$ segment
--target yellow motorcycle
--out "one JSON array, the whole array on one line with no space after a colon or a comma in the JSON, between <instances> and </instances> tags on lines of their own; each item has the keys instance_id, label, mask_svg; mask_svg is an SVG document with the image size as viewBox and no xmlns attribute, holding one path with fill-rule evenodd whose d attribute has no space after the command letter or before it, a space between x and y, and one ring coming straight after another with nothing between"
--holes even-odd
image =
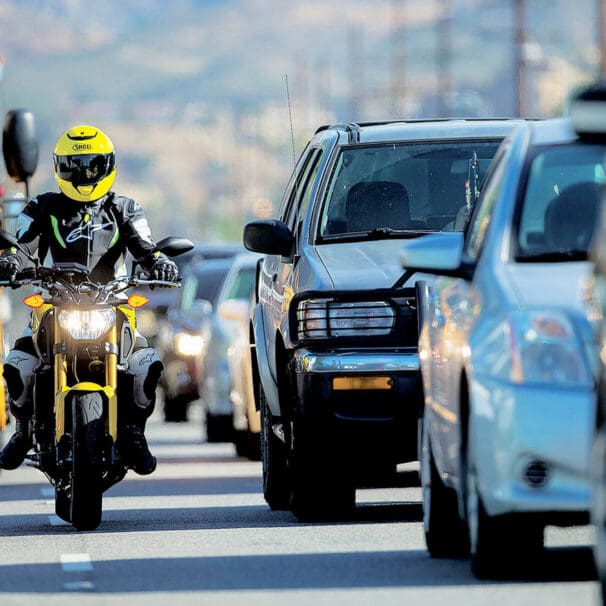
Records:
<instances>
[{"instance_id":1,"label":"yellow motorcycle","mask_svg":"<svg viewBox=\"0 0 606 606\"><path fill-rule=\"evenodd\" d=\"M23 270L10 286L34 285L39 287L47 294L35 293L25 298L24 303L32 308L33 340L40 362L35 372L34 393L34 411L30 425L34 453L27 456L31 463L46 475L55 489L55 513L80 531L98 528L102 518L102 494L111 486L123 479L128 470L116 446L121 408L118 370L126 368L135 345L136 331L135 310L148 302L143 295L134 294L127 298L123 293L134 286L177 287L179 283L145 279L135 276L135 266L130 275L101 284L90 281L88 268L74 263L62 263L50 268L39 266ZM170 237L158 243L157 250L174 257L194 248L188 239ZM0 229L0 248L14 247L23 251L13 235Z\"/></svg>"}]
</instances>

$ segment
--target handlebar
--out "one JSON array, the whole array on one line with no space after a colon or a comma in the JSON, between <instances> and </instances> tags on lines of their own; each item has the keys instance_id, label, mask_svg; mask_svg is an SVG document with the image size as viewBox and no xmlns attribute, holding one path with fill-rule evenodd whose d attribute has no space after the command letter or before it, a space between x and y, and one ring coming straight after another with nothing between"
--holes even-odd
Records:
<instances>
[{"instance_id":1,"label":"handlebar","mask_svg":"<svg viewBox=\"0 0 606 606\"><path fill-rule=\"evenodd\" d=\"M93 282L87 279L88 273L78 268L61 269L44 267L28 268L18 273L14 280L0 280L0 286L8 286L14 288L28 285L41 287L48 291L53 296L66 296L77 302L81 294L92 297L95 302L105 302L113 295L117 295L134 286L165 287L180 287L180 279L176 281L157 280L132 276L122 276L103 284ZM77 282L72 281L74 277L78 278Z\"/></svg>"}]
</instances>

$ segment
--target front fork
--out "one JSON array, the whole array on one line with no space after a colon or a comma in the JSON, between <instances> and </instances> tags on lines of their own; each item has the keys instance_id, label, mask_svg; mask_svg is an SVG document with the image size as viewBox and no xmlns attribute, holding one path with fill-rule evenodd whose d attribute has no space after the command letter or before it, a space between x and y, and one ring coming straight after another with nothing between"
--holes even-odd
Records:
<instances>
[{"instance_id":1,"label":"front fork","mask_svg":"<svg viewBox=\"0 0 606 606\"><path fill-rule=\"evenodd\" d=\"M118 349L116 323L112 328L105 343L105 385L85 381L69 386L67 379L67 363L65 342L61 339L62 333L55 315L54 373L54 383L55 439L58 444L64 434L69 432L69 420L72 416L66 406L66 398L73 391L96 392L101 392L107 400L106 432L116 443L118 436L117 394L118 378L117 367Z\"/></svg>"}]
</instances>

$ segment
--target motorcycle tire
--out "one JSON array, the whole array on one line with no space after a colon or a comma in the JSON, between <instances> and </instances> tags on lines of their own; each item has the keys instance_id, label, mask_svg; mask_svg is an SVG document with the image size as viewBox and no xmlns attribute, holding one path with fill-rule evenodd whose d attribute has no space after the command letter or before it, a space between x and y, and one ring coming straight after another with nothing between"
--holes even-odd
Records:
<instances>
[{"instance_id":1,"label":"motorcycle tire","mask_svg":"<svg viewBox=\"0 0 606 606\"><path fill-rule=\"evenodd\" d=\"M73 445L71 476L71 523L78 530L94 530L100 525L102 517L102 469L101 460L104 438L103 401L99 392L75 394L72 399Z\"/></svg>"}]
</instances>

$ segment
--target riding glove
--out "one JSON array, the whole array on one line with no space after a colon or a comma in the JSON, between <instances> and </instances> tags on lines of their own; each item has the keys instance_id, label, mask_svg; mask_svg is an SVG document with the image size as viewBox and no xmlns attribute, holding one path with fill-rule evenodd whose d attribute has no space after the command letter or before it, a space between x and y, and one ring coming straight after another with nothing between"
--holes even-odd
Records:
<instances>
[{"instance_id":1,"label":"riding glove","mask_svg":"<svg viewBox=\"0 0 606 606\"><path fill-rule=\"evenodd\" d=\"M160 280L172 282L176 281L179 276L179 269L176 263L165 257L159 257L151 268L151 278L155 280Z\"/></svg>"},{"instance_id":2,"label":"riding glove","mask_svg":"<svg viewBox=\"0 0 606 606\"><path fill-rule=\"evenodd\" d=\"M0 280L4 280L13 281L21 267L19 259L15 255L9 254L8 255L0 256Z\"/></svg>"}]
</instances>

